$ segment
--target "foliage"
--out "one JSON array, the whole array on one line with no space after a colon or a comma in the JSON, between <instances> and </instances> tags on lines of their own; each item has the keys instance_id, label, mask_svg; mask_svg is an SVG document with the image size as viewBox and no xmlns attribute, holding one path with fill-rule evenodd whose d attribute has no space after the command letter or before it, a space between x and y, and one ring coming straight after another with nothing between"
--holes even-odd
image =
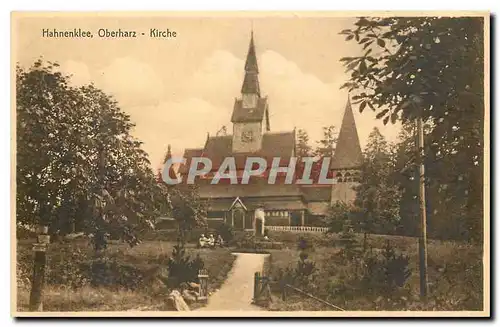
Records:
<instances>
[{"instance_id":1,"label":"foliage","mask_svg":"<svg viewBox=\"0 0 500 327\"><path fill-rule=\"evenodd\" d=\"M95 287L100 286L105 286L115 288L136 289L140 287L144 278L143 272L134 265L120 262L117 258L112 258L105 256L103 256L90 262L88 266L83 269L88 272L91 285Z\"/></svg>"},{"instance_id":2,"label":"foliage","mask_svg":"<svg viewBox=\"0 0 500 327\"><path fill-rule=\"evenodd\" d=\"M362 112L367 107L377 112L376 117L386 123L400 121L406 128L418 117L422 117L427 126L425 142L426 185L432 197L430 214L437 220L454 215L453 220L442 224L460 226L452 237L478 241L482 241L483 209L482 177L483 171L484 79L484 19L471 17L400 17L372 18L360 17L353 28L341 31L348 41L355 41L364 52L361 56L341 58L351 78L343 85L355 94L352 98ZM408 161L414 165L418 163L414 155Z\"/></svg>"},{"instance_id":3,"label":"foliage","mask_svg":"<svg viewBox=\"0 0 500 327\"><path fill-rule=\"evenodd\" d=\"M314 155L322 158L325 157L333 157L334 152L336 147L337 137L337 132L335 126L331 125L329 126L323 127L323 137L321 140L317 141L317 145L314 151Z\"/></svg>"},{"instance_id":4,"label":"foliage","mask_svg":"<svg viewBox=\"0 0 500 327\"><path fill-rule=\"evenodd\" d=\"M356 198L354 204L358 209L356 214L353 216L355 224L359 226L364 233L380 233L389 234L393 233L400 219L399 211L400 207L401 192L395 178L396 173L394 156L390 146L377 128L373 129L368 138L368 143L364 154L364 158L360 174L360 182L356 189Z\"/></svg>"},{"instance_id":5,"label":"foliage","mask_svg":"<svg viewBox=\"0 0 500 327\"><path fill-rule=\"evenodd\" d=\"M226 244L232 241L235 236L235 232L232 226L229 224L224 223L224 224L219 225L216 230L216 233L221 236Z\"/></svg>"},{"instance_id":6,"label":"foliage","mask_svg":"<svg viewBox=\"0 0 500 327\"><path fill-rule=\"evenodd\" d=\"M141 142L130 136L134 125L113 99L92 85L74 87L70 85L70 79L59 72L57 64L38 61L26 70L18 66L16 70L17 158L17 184L16 197L17 221L32 226L39 224L48 225L50 233L63 235L77 230L94 235L96 251L106 247L104 233L119 234L132 245L137 244L136 233L149 227L152 219L159 215L158 200L162 198L154 178L147 155L141 148Z\"/></svg>"},{"instance_id":7,"label":"foliage","mask_svg":"<svg viewBox=\"0 0 500 327\"><path fill-rule=\"evenodd\" d=\"M309 143L309 136L306 130L302 129L298 129L297 132L296 156L299 158L306 157L310 157L312 153L312 148Z\"/></svg>"},{"instance_id":8,"label":"foliage","mask_svg":"<svg viewBox=\"0 0 500 327\"><path fill-rule=\"evenodd\" d=\"M288 284L293 285L300 287L314 287L314 283L316 275L317 270L315 262L309 259L309 254L305 251L301 251L295 268L291 266L284 269L278 269L276 277L275 277L283 287L284 284Z\"/></svg>"},{"instance_id":9,"label":"foliage","mask_svg":"<svg viewBox=\"0 0 500 327\"><path fill-rule=\"evenodd\" d=\"M258 246L257 244L257 240L254 234L245 233L241 233L238 238L236 238L233 240L235 244L238 249L254 249L256 250Z\"/></svg>"},{"instance_id":10,"label":"foliage","mask_svg":"<svg viewBox=\"0 0 500 327\"><path fill-rule=\"evenodd\" d=\"M170 205L172 215L177 222L178 228L178 235L177 244L173 247L172 255L167 262L169 272L168 279L168 283L170 287L176 287L185 282L197 281L198 271L204 267L204 263L198 254L193 260L186 253L185 245L188 237L188 233L197 227L206 226L206 219L207 215L206 208L206 204L200 200L196 186L190 185L186 185L183 187L174 187L162 184L162 187L167 189L168 199L167 203Z\"/></svg>"},{"instance_id":11,"label":"foliage","mask_svg":"<svg viewBox=\"0 0 500 327\"><path fill-rule=\"evenodd\" d=\"M307 285L314 280L314 274L316 270L315 262L309 259L309 254L305 251L301 251L299 255L299 259L297 263L297 266L295 270L295 275L297 282L298 280L298 285Z\"/></svg>"},{"instance_id":12,"label":"foliage","mask_svg":"<svg viewBox=\"0 0 500 327\"><path fill-rule=\"evenodd\" d=\"M79 241L68 243L51 243L47 254L46 283L44 289L44 311L103 311L107 310L120 311L132 309L147 308L151 310L159 310L164 307L165 300L169 293L166 288L168 283L168 272L167 263L174 244L163 241L145 241L132 248L121 242L110 242L107 249L102 254L103 259L97 260L95 253L88 243ZM187 249L187 253L194 259L198 253L204 262L209 274L209 291L220 288L232 267L235 257L226 249L215 249L210 251L198 250L193 247ZM32 253L32 243L22 240L17 243L17 310L27 310L31 283L33 258ZM114 280L116 284L111 283L91 285L91 269L93 261L99 261L102 268L99 273L99 280L104 282ZM78 280L86 279L83 284Z\"/></svg>"},{"instance_id":13,"label":"foliage","mask_svg":"<svg viewBox=\"0 0 500 327\"><path fill-rule=\"evenodd\" d=\"M200 258L199 254L193 259L187 254L185 248L179 244L178 244L173 247L172 255L169 259L167 264L168 268L168 283L169 287L174 288L185 282L192 282L197 281L198 275L200 269L204 268L204 261Z\"/></svg>"},{"instance_id":14,"label":"foliage","mask_svg":"<svg viewBox=\"0 0 500 327\"><path fill-rule=\"evenodd\" d=\"M339 236L340 236L338 242L341 247L340 255L345 261L354 260L360 253L359 246L352 224L350 220L345 220L343 226L342 231Z\"/></svg>"},{"instance_id":15,"label":"foliage","mask_svg":"<svg viewBox=\"0 0 500 327\"><path fill-rule=\"evenodd\" d=\"M342 201L338 201L332 204L331 204L328 210L327 214L323 219L324 225L329 228L327 233L338 233L342 231L345 221L353 218L353 216L356 212L356 208L349 203L347 203Z\"/></svg>"},{"instance_id":16,"label":"foliage","mask_svg":"<svg viewBox=\"0 0 500 327\"><path fill-rule=\"evenodd\" d=\"M382 255L375 253L371 250L366 253L364 258L365 270L361 282L365 290L379 294L391 295L399 289L404 286L411 274L409 267L409 258L403 254L396 254L396 251L388 240L387 243L383 250Z\"/></svg>"},{"instance_id":17,"label":"foliage","mask_svg":"<svg viewBox=\"0 0 500 327\"><path fill-rule=\"evenodd\" d=\"M315 262L314 282L306 286L296 286L318 297L348 310L429 310L433 311L482 310L483 300L483 279L482 246L456 241L429 240L428 259L429 293L427 301L421 301L419 294L419 285L418 266L417 240L413 237L378 235L370 235L370 246L364 254L360 254L356 260L345 261L339 253L339 248L328 245L315 245L315 251L309 253L308 259ZM384 253L389 240L397 258L401 253L408 258L407 271L412 272L402 287L395 287L389 292L385 292L388 288L381 284L373 282L373 291L368 288L370 282L364 281L363 276L367 275L366 263L372 256L379 262L372 265L373 269L382 272L379 276L385 278L386 259ZM272 310L332 310L313 300L309 301L304 296L291 292L286 301L273 301ZM295 262L300 250L288 249L271 251L271 261L270 274L274 279L278 277L280 271L286 272L291 262ZM402 272L407 269L398 268L393 270ZM279 290L277 287L273 290L278 297ZM358 236L357 241L362 241ZM397 276L403 274L391 274Z\"/></svg>"},{"instance_id":18,"label":"foliage","mask_svg":"<svg viewBox=\"0 0 500 327\"><path fill-rule=\"evenodd\" d=\"M178 185L179 187L173 187L165 185L161 186L169 190L166 194L169 194L168 200L171 210L173 218L177 221L179 242L184 245L186 241L187 233L197 227L206 227L207 208L206 203L200 200L197 187L196 185Z\"/></svg>"}]
</instances>

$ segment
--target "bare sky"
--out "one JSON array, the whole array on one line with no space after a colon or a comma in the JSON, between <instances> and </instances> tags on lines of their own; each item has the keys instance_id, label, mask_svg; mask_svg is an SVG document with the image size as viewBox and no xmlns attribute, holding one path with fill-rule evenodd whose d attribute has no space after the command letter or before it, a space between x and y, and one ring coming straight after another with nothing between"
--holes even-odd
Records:
<instances>
[{"instance_id":1,"label":"bare sky","mask_svg":"<svg viewBox=\"0 0 500 327\"><path fill-rule=\"evenodd\" d=\"M180 155L186 147L202 147L208 131L212 136L225 124L229 133L232 129L230 121L234 100L239 94L244 74L243 68L252 26L254 34L260 72L261 93L269 97L271 131L291 130L295 127L308 130L313 143L321 137L321 127L333 124L339 128L347 99L347 91L338 89L347 78L339 59L344 56L358 55L358 47L352 42L346 42L338 33L343 29L352 27L355 18L325 17L299 17L291 15L280 17L231 17L227 16L213 17L108 17L26 17L17 19L15 42L18 63L29 65L42 55L45 60L58 61L64 71L73 75L73 83L80 84L91 82L116 98L123 110L128 113L136 124L134 135L144 142L144 148L150 155L153 166L158 167L169 143L174 153ZM352 105L362 147L366 144L367 136L376 125L389 140L394 141L400 129L392 125L384 126L368 108L361 115L356 105ZM91 30L95 34L93 39L51 39L42 37L42 28L70 29L79 28ZM102 39L96 36L99 28L131 30L147 34L133 39ZM148 36L150 27L177 32L177 37L170 39L153 39Z\"/></svg>"}]
</instances>

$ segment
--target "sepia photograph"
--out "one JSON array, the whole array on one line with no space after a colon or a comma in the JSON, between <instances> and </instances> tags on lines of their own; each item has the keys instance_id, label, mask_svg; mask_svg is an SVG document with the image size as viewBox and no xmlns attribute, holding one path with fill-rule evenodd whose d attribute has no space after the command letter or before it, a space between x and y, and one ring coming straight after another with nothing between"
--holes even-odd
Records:
<instances>
[{"instance_id":1,"label":"sepia photograph","mask_svg":"<svg viewBox=\"0 0 500 327\"><path fill-rule=\"evenodd\" d=\"M19 317L490 317L490 17L488 12L227 12L12 12L11 17L11 304L11 316Z\"/></svg>"}]
</instances>

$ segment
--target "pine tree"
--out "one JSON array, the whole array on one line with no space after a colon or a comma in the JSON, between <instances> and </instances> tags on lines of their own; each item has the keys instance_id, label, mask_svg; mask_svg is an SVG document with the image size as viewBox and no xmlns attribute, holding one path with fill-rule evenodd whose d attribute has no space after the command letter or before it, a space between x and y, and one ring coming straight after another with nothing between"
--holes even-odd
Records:
<instances>
[{"instance_id":1,"label":"pine tree","mask_svg":"<svg viewBox=\"0 0 500 327\"><path fill-rule=\"evenodd\" d=\"M315 155L319 157L333 157L336 145L337 139L337 132L335 126L331 125L323 128L323 138L319 141L317 141L317 146L314 152Z\"/></svg>"},{"instance_id":2,"label":"pine tree","mask_svg":"<svg viewBox=\"0 0 500 327\"><path fill-rule=\"evenodd\" d=\"M356 216L357 223L362 227L366 239L367 233L381 232L386 233L392 232L400 219L399 210L401 194L399 187L394 178L395 173L395 160L390 145L376 127L370 134L368 140L368 144L364 153L364 158L360 176L360 184L356 187L357 193L355 201L356 207L361 208L361 212Z\"/></svg>"},{"instance_id":3,"label":"pine tree","mask_svg":"<svg viewBox=\"0 0 500 327\"><path fill-rule=\"evenodd\" d=\"M303 129L298 129L297 132L297 141L296 156L299 158L305 157L309 157L312 153L312 148L309 144L309 136L307 132Z\"/></svg>"}]
</instances>

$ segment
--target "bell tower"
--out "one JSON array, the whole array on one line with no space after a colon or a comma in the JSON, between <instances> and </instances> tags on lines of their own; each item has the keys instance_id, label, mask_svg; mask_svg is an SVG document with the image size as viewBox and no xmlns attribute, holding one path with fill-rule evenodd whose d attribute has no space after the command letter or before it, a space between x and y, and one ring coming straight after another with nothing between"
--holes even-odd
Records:
<instances>
[{"instance_id":1,"label":"bell tower","mask_svg":"<svg viewBox=\"0 0 500 327\"><path fill-rule=\"evenodd\" d=\"M348 98L337 142L337 144L330 166L330 170L333 171L337 179L337 183L332 185L331 203L338 201L347 202L351 202L355 200L356 194L354 187L358 184L359 170L362 164L363 158L358 135L354 117L349 97Z\"/></svg>"},{"instance_id":2,"label":"bell tower","mask_svg":"<svg viewBox=\"0 0 500 327\"><path fill-rule=\"evenodd\" d=\"M235 153L247 153L258 152L262 146L262 134L270 130L269 124L267 98L261 96L258 76L259 72L256 55L253 33L252 30L250 42L245 64L245 73L243 83L241 89L241 98L236 98L232 116L233 130L232 151Z\"/></svg>"}]
</instances>

